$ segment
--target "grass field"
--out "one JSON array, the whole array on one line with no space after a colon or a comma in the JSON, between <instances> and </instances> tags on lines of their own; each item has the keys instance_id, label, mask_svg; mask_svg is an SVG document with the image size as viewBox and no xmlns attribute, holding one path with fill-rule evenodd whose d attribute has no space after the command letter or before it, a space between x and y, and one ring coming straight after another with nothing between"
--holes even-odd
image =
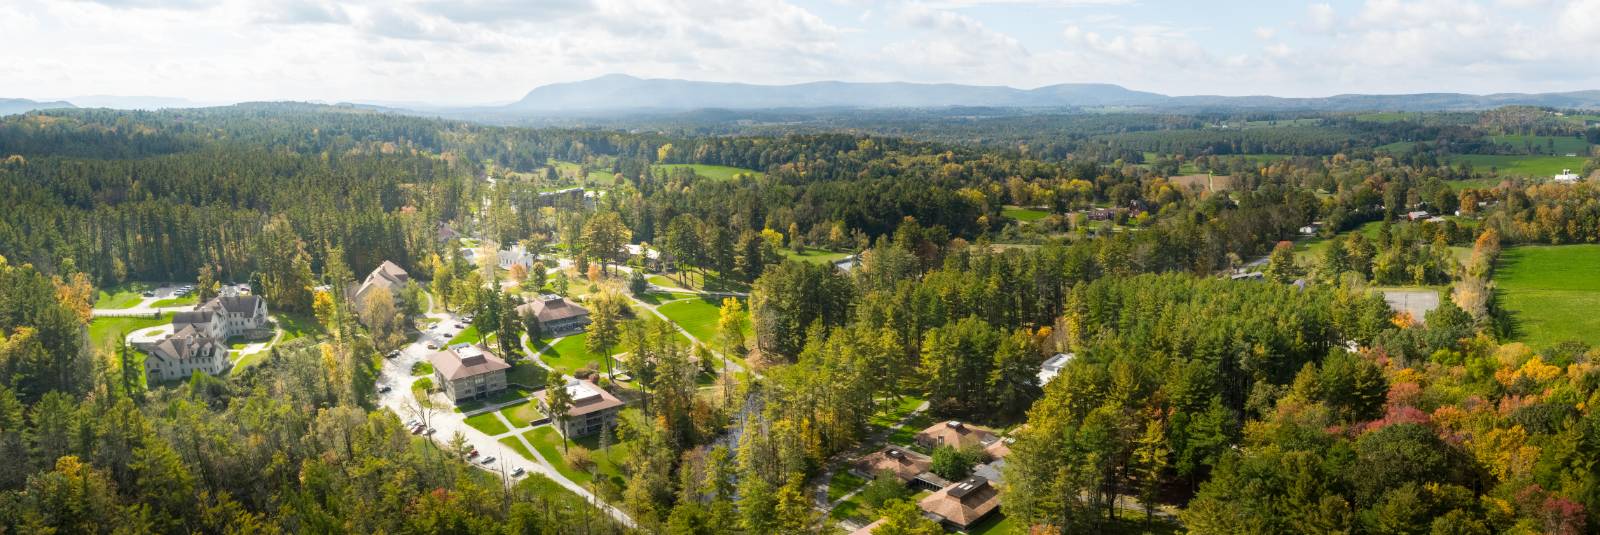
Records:
<instances>
[{"instance_id":1,"label":"grass field","mask_svg":"<svg viewBox=\"0 0 1600 535\"><path fill-rule=\"evenodd\" d=\"M183 297L158 300L149 305L153 308L162 308L194 305L198 303L198 294L190 294Z\"/></svg>"},{"instance_id":2,"label":"grass field","mask_svg":"<svg viewBox=\"0 0 1600 535\"><path fill-rule=\"evenodd\" d=\"M1542 136L1503 135L1490 137L1493 142L1500 145L1508 145L1516 150L1532 149L1530 151L1546 154L1564 155L1570 153L1586 157L1589 153L1589 143L1580 137L1566 136Z\"/></svg>"},{"instance_id":3,"label":"grass field","mask_svg":"<svg viewBox=\"0 0 1600 535\"><path fill-rule=\"evenodd\" d=\"M585 369L593 362L600 370L604 370L604 366L599 362L600 358L590 355L585 347L587 332L576 335L564 337L543 351L540 357L547 365L566 375L572 375L578 370ZM539 344L547 344L549 340L541 340Z\"/></svg>"},{"instance_id":4,"label":"grass field","mask_svg":"<svg viewBox=\"0 0 1600 535\"><path fill-rule=\"evenodd\" d=\"M762 177L764 173L748 169L727 166L696 164L658 164L652 166L652 169L674 169L685 168L692 169L696 175L713 180L733 180L736 175L743 174L758 178Z\"/></svg>"},{"instance_id":5,"label":"grass field","mask_svg":"<svg viewBox=\"0 0 1600 535\"><path fill-rule=\"evenodd\" d=\"M171 314L165 314L158 318L97 318L92 320L88 327L91 347L98 349L110 348L115 346L119 337L126 333L141 329L165 324L171 322Z\"/></svg>"},{"instance_id":6,"label":"grass field","mask_svg":"<svg viewBox=\"0 0 1600 535\"><path fill-rule=\"evenodd\" d=\"M653 275L647 278L648 282L657 286L700 291L749 291L749 285L740 281L725 280L713 272L708 275L702 276L698 271L683 272L681 276L677 273Z\"/></svg>"},{"instance_id":7,"label":"grass field","mask_svg":"<svg viewBox=\"0 0 1600 535\"><path fill-rule=\"evenodd\" d=\"M1049 212L1042 210L1033 209L1007 205L1002 208L1002 215L1009 218L1015 219L1021 222L1033 222L1044 218L1048 216Z\"/></svg>"},{"instance_id":8,"label":"grass field","mask_svg":"<svg viewBox=\"0 0 1600 535\"><path fill-rule=\"evenodd\" d=\"M499 411L511 424L517 428L523 428L528 426L530 422L537 420L543 417L537 408L534 402L531 401L504 408Z\"/></svg>"},{"instance_id":9,"label":"grass field","mask_svg":"<svg viewBox=\"0 0 1600 535\"><path fill-rule=\"evenodd\" d=\"M112 288L102 289L97 292L94 308L105 309L124 309L133 307L143 301L142 292L155 288L155 284L139 282L129 282Z\"/></svg>"},{"instance_id":10,"label":"grass field","mask_svg":"<svg viewBox=\"0 0 1600 535\"><path fill-rule=\"evenodd\" d=\"M559 175L570 180L575 180L578 178L577 174L580 169L580 165L576 163L557 160L550 160L550 164L555 167ZM614 175L608 169L604 170L591 169L586 176L590 181L608 185L613 183L614 179ZM554 187L550 189L564 189L564 187Z\"/></svg>"},{"instance_id":11,"label":"grass field","mask_svg":"<svg viewBox=\"0 0 1600 535\"><path fill-rule=\"evenodd\" d=\"M720 300L694 299L672 302L657 308L660 312L682 327L697 339L704 343L713 344L716 339L718 324L721 312Z\"/></svg>"},{"instance_id":12,"label":"grass field","mask_svg":"<svg viewBox=\"0 0 1600 535\"><path fill-rule=\"evenodd\" d=\"M1297 262L1317 261L1323 252L1332 242L1332 238L1313 237L1296 242L1294 249ZM1354 232L1359 232L1370 240L1376 239L1378 233L1381 228L1381 221L1372 221L1364 224L1356 229L1340 233L1337 237L1343 238Z\"/></svg>"},{"instance_id":13,"label":"grass field","mask_svg":"<svg viewBox=\"0 0 1600 535\"><path fill-rule=\"evenodd\" d=\"M1460 155L1452 157L1452 164L1470 163L1477 172L1486 173L1492 169L1496 170L1502 176L1521 176L1547 179L1559 173L1564 169L1582 170L1587 158L1583 157L1506 155Z\"/></svg>"},{"instance_id":14,"label":"grass field","mask_svg":"<svg viewBox=\"0 0 1600 535\"><path fill-rule=\"evenodd\" d=\"M800 261L820 264L823 263L830 263L841 260L849 256L851 253L841 252L831 252L821 249L808 247L802 252L797 253L790 248L784 248L779 251L785 258Z\"/></svg>"},{"instance_id":15,"label":"grass field","mask_svg":"<svg viewBox=\"0 0 1600 535\"><path fill-rule=\"evenodd\" d=\"M283 333L279 343L307 336L327 334L325 330L314 316L282 312L273 314L273 318L277 323L279 328Z\"/></svg>"},{"instance_id":16,"label":"grass field","mask_svg":"<svg viewBox=\"0 0 1600 535\"><path fill-rule=\"evenodd\" d=\"M548 371L544 368L527 360L523 360L515 364L507 373L507 382L527 387L533 389L540 389L546 384Z\"/></svg>"},{"instance_id":17,"label":"grass field","mask_svg":"<svg viewBox=\"0 0 1600 535\"><path fill-rule=\"evenodd\" d=\"M1526 246L1506 249L1502 255L1495 276L1498 302L1510 313L1514 339L1527 343L1536 349L1543 349L1564 341L1579 340L1592 345L1600 344L1600 318L1593 313L1600 307L1600 245L1570 245L1566 246Z\"/></svg>"},{"instance_id":18,"label":"grass field","mask_svg":"<svg viewBox=\"0 0 1600 535\"><path fill-rule=\"evenodd\" d=\"M470 426L491 436L502 434L509 431L506 425L498 419L495 412L491 411L465 418L465 423Z\"/></svg>"},{"instance_id":19,"label":"grass field","mask_svg":"<svg viewBox=\"0 0 1600 535\"><path fill-rule=\"evenodd\" d=\"M850 492L855 490L865 485L866 481L862 478L854 474L847 471L842 471L833 474L828 487L828 498L830 501L837 500Z\"/></svg>"},{"instance_id":20,"label":"grass field","mask_svg":"<svg viewBox=\"0 0 1600 535\"><path fill-rule=\"evenodd\" d=\"M510 450L530 461L535 460L532 454L517 436L509 436L500 439L497 441Z\"/></svg>"},{"instance_id":21,"label":"grass field","mask_svg":"<svg viewBox=\"0 0 1600 535\"><path fill-rule=\"evenodd\" d=\"M556 467L557 471L579 485L587 485L595 477L589 472L576 469L566 463L561 435L551 426L542 426L526 432L524 436L546 460ZM569 441L567 447L582 446L591 450L591 458L594 462L594 472L601 477L608 478L620 486L624 481L617 463L622 459L628 445L624 443L610 445L607 452L601 452L595 436L577 438Z\"/></svg>"},{"instance_id":22,"label":"grass field","mask_svg":"<svg viewBox=\"0 0 1600 535\"><path fill-rule=\"evenodd\" d=\"M432 375L434 369L431 363L425 361L415 362L410 371L412 376L427 376Z\"/></svg>"}]
</instances>

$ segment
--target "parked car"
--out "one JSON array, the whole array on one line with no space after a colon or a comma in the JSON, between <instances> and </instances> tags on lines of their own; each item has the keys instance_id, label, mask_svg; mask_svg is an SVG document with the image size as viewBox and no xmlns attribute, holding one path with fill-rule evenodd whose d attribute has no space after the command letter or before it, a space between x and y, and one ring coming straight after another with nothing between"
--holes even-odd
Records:
<instances>
[{"instance_id":1,"label":"parked car","mask_svg":"<svg viewBox=\"0 0 1600 535\"><path fill-rule=\"evenodd\" d=\"M417 419L412 419L405 422L405 426L408 428L414 427L420 423Z\"/></svg>"},{"instance_id":2,"label":"parked car","mask_svg":"<svg viewBox=\"0 0 1600 535\"><path fill-rule=\"evenodd\" d=\"M386 394L392 391L392 387L387 385L383 385L377 389L378 393Z\"/></svg>"},{"instance_id":3,"label":"parked car","mask_svg":"<svg viewBox=\"0 0 1600 535\"><path fill-rule=\"evenodd\" d=\"M400 351L398 350L392 350L385 354L385 358L392 359L399 357Z\"/></svg>"},{"instance_id":4,"label":"parked car","mask_svg":"<svg viewBox=\"0 0 1600 535\"><path fill-rule=\"evenodd\" d=\"M497 459L492 456L488 456L483 458L480 462L481 464L486 465L492 464Z\"/></svg>"},{"instance_id":5,"label":"parked car","mask_svg":"<svg viewBox=\"0 0 1600 535\"><path fill-rule=\"evenodd\" d=\"M431 350L435 350L438 349L438 345L435 343L431 342L426 345L426 347Z\"/></svg>"},{"instance_id":6,"label":"parked car","mask_svg":"<svg viewBox=\"0 0 1600 535\"><path fill-rule=\"evenodd\" d=\"M476 458L481 453L475 447L474 449L470 451L467 455L468 458Z\"/></svg>"},{"instance_id":7,"label":"parked car","mask_svg":"<svg viewBox=\"0 0 1600 535\"><path fill-rule=\"evenodd\" d=\"M431 435L435 433L436 433L436 429L431 427L428 427L424 433L426 435Z\"/></svg>"},{"instance_id":8,"label":"parked car","mask_svg":"<svg viewBox=\"0 0 1600 535\"><path fill-rule=\"evenodd\" d=\"M465 325L460 323L455 324L455 326L456 329L464 329L465 327Z\"/></svg>"},{"instance_id":9,"label":"parked car","mask_svg":"<svg viewBox=\"0 0 1600 535\"><path fill-rule=\"evenodd\" d=\"M155 297L155 293L151 291L146 291L141 294L144 297Z\"/></svg>"},{"instance_id":10,"label":"parked car","mask_svg":"<svg viewBox=\"0 0 1600 535\"><path fill-rule=\"evenodd\" d=\"M514 469L511 473L511 477L520 477L522 476L527 472L521 467Z\"/></svg>"},{"instance_id":11,"label":"parked car","mask_svg":"<svg viewBox=\"0 0 1600 535\"><path fill-rule=\"evenodd\" d=\"M421 424L411 427L411 434L420 434L424 431L424 427Z\"/></svg>"}]
</instances>

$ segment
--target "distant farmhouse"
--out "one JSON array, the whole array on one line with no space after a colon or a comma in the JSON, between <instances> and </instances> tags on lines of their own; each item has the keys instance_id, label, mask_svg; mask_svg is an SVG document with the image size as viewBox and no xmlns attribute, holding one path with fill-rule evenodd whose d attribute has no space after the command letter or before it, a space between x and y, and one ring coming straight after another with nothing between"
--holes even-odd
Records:
<instances>
[{"instance_id":1,"label":"distant farmhouse","mask_svg":"<svg viewBox=\"0 0 1600 535\"><path fill-rule=\"evenodd\" d=\"M255 295L218 296L192 310L173 314L172 334L152 341L135 341L133 347L146 353L145 367L148 379L152 382L180 380L197 371L211 375L218 375L228 370L231 364L226 341L232 337L264 338L272 336L268 327L268 312L265 300Z\"/></svg>"},{"instance_id":2,"label":"distant farmhouse","mask_svg":"<svg viewBox=\"0 0 1600 535\"><path fill-rule=\"evenodd\" d=\"M483 345L461 343L429 355L428 360L434 368L434 382L452 402L458 403L464 400L479 399L502 391L507 387L506 372L511 366Z\"/></svg>"},{"instance_id":3,"label":"distant farmhouse","mask_svg":"<svg viewBox=\"0 0 1600 535\"><path fill-rule=\"evenodd\" d=\"M392 262L386 260L375 269L359 284L353 285L347 289L347 297L359 310L373 292L382 291L388 292L397 302L401 291L410 281L408 273Z\"/></svg>"},{"instance_id":4,"label":"distant farmhouse","mask_svg":"<svg viewBox=\"0 0 1600 535\"><path fill-rule=\"evenodd\" d=\"M1552 181L1556 183L1567 184L1572 184L1581 180L1581 178L1578 174L1572 173L1571 169L1563 169L1562 173L1554 176Z\"/></svg>"},{"instance_id":5,"label":"distant farmhouse","mask_svg":"<svg viewBox=\"0 0 1600 535\"><path fill-rule=\"evenodd\" d=\"M569 410L567 421L563 425L559 422L551 422L563 435L570 438L594 435L615 425L616 416L625 403L590 381L575 379L567 381L565 387L573 403ZM547 402L546 392L542 391L536 397L540 410L546 414L550 412Z\"/></svg>"},{"instance_id":6,"label":"distant farmhouse","mask_svg":"<svg viewBox=\"0 0 1600 535\"><path fill-rule=\"evenodd\" d=\"M519 315L536 319L542 334L549 336L565 335L580 331L590 323L588 310L566 298L555 294L544 294L517 308Z\"/></svg>"}]
</instances>

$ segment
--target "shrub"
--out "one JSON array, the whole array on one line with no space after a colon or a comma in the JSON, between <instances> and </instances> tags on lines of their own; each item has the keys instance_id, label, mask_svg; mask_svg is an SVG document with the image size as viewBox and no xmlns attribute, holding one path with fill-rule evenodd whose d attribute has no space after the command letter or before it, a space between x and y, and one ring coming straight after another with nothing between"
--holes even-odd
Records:
<instances>
[{"instance_id":1,"label":"shrub","mask_svg":"<svg viewBox=\"0 0 1600 535\"><path fill-rule=\"evenodd\" d=\"M582 446L574 445L569 445L568 449L564 455L568 465L574 469L587 472L594 467L594 463L591 451Z\"/></svg>"},{"instance_id":2,"label":"shrub","mask_svg":"<svg viewBox=\"0 0 1600 535\"><path fill-rule=\"evenodd\" d=\"M869 508L875 511L886 503L892 501L907 498L912 494L893 472L885 470L881 472L860 491L862 502Z\"/></svg>"}]
</instances>

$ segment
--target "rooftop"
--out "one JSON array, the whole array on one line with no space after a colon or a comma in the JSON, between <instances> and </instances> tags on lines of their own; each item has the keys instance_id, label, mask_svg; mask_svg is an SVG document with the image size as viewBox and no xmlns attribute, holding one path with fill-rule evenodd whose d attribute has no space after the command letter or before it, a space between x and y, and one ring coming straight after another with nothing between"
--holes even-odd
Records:
<instances>
[{"instance_id":1,"label":"rooftop","mask_svg":"<svg viewBox=\"0 0 1600 535\"><path fill-rule=\"evenodd\" d=\"M510 365L480 344L458 344L429 355L428 359L438 374L448 380L456 380L509 369Z\"/></svg>"}]
</instances>

